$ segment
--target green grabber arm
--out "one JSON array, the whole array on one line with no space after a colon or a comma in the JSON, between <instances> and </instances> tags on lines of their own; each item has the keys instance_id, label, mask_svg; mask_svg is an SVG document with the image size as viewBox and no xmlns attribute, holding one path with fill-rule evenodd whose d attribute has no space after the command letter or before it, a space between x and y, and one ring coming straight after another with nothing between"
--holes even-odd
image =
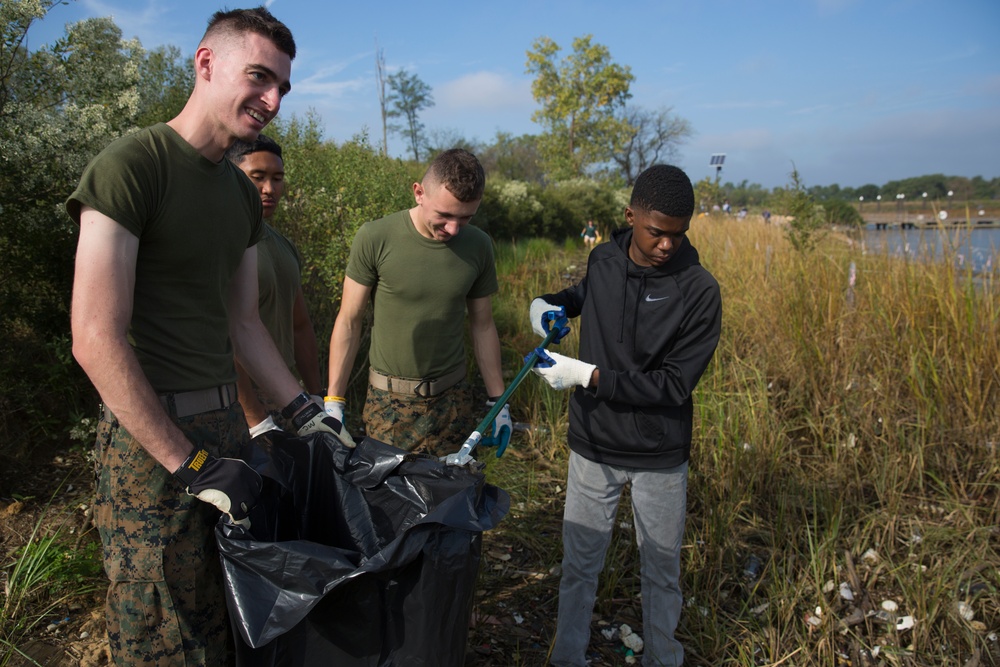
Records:
<instances>
[{"instance_id":1,"label":"green grabber arm","mask_svg":"<svg viewBox=\"0 0 1000 667\"><path fill-rule=\"evenodd\" d=\"M558 336L565 325L556 320L551 326L549 332L540 345L533 350L527 357L524 365L475 430L467 439L458 452L447 455L444 459L448 465L464 465L473 460L471 453L481 440L483 434L503 408L514 391L535 365L538 358L538 351L543 350ZM503 453L503 448L498 448L497 455L498 459ZM564 323L566 318L560 318Z\"/></svg>"}]
</instances>

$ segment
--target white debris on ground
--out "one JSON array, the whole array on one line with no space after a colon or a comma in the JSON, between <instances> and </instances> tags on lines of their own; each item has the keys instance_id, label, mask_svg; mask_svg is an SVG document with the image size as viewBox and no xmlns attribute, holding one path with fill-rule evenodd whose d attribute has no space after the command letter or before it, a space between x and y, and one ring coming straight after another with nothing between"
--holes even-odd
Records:
<instances>
[{"instance_id":1,"label":"white debris on ground","mask_svg":"<svg viewBox=\"0 0 1000 667\"><path fill-rule=\"evenodd\" d=\"M619 632L622 642L626 648L630 649L636 654L641 653L644 647L644 643L641 637L633 632L630 626L624 624L620 626Z\"/></svg>"}]
</instances>

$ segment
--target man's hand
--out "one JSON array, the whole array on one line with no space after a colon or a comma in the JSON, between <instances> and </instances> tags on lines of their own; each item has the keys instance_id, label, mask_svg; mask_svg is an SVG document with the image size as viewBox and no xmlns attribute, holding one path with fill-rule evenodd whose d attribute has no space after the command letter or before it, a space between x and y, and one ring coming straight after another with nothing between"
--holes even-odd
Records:
<instances>
[{"instance_id":1,"label":"man's hand","mask_svg":"<svg viewBox=\"0 0 1000 667\"><path fill-rule=\"evenodd\" d=\"M543 338L547 336L553 325L560 327L560 333L551 341L558 344L569 332L569 328L566 324L565 307L552 305L540 298L536 298L530 303L529 315L534 333Z\"/></svg>"},{"instance_id":2,"label":"man's hand","mask_svg":"<svg viewBox=\"0 0 1000 667\"><path fill-rule=\"evenodd\" d=\"M325 412L332 417L343 424L345 420L344 417L346 405L346 400L341 397L331 396L326 396L324 402Z\"/></svg>"},{"instance_id":3,"label":"man's hand","mask_svg":"<svg viewBox=\"0 0 1000 667\"><path fill-rule=\"evenodd\" d=\"M242 525L249 529L248 511L255 505L262 488L262 480L259 474L251 468L242 460L229 458L218 458L211 455L204 449L195 449L173 474L184 484L187 492L200 500L211 504L228 516L231 522Z\"/></svg>"},{"instance_id":4,"label":"man's hand","mask_svg":"<svg viewBox=\"0 0 1000 667\"><path fill-rule=\"evenodd\" d=\"M578 385L585 387L589 387L596 366L573 358L539 349L537 365L531 370L547 381L551 387L558 390L573 388Z\"/></svg>"},{"instance_id":5,"label":"man's hand","mask_svg":"<svg viewBox=\"0 0 1000 667\"><path fill-rule=\"evenodd\" d=\"M490 435L483 437L480 443L481 446L498 446L497 457L501 456L509 443L513 427L513 423L510 416L509 408L509 404L505 404L493 421ZM496 404L496 400L490 399L486 404L489 408L493 408Z\"/></svg>"},{"instance_id":6,"label":"man's hand","mask_svg":"<svg viewBox=\"0 0 1000 667\"><path fill-rule=\"evenodd\" d=\"M343 444L353 449L356 445L348 431L344 427L342 422L332 417L312 401L306 407L292 417L292 423L298 435L303 436L316 432L323 431L331 433Z\"/></svg>"}]
</instances>

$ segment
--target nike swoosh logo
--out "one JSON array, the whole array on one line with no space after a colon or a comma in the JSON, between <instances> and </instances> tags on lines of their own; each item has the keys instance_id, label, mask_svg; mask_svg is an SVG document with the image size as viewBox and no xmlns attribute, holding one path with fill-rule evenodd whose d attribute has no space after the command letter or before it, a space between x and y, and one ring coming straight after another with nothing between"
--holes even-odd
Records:
<instances>
[{"instance_id":1,"label":"nike swoosh logo","mask_svg":"<svg viewBox=\"0 0 1000 667\"><path fill-rule=\"evenodd\" d=\"M644 301L650 302L654 302L664 300L669 298L669 296L654 298L650 295L648 293Z\"/></svg>"}]
</instances>

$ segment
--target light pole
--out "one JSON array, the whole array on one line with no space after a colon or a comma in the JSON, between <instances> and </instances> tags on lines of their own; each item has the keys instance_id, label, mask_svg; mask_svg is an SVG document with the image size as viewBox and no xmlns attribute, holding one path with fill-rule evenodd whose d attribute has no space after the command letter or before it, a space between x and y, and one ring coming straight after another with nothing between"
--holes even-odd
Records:
<instances>
[{"instance_id":1,"label":"light pole","mask_svg":"<svg viewBox=\"0 0 1000 667\"><path fill-rule=\"evenodd\" d=\"M899 220L901 228L906 228L905 217L905 194L900 193L896 195L897 205L897 216Z\"/></svg>"},{"instance_id":2,"label":"light pole","mask_svg":"<svg viewBox=\"0 0 1000 667\"><path fill-rule=\"evenodd\" d=\"M927 199L928 193L923 191L922 195L923 201L923 209L926 210L927 206Z\"/></svg>"},{"instance_id":3,"label":"light pole","mask_svg":"<svg viewBox=\"0 0 1000 667\"><path fill-rule=\"evenodd\" d=\"M876 209L878 213L880 210L880 204L882 197L879 193L876 198L877 202L876 205Z\"/></svg>"},{"instance_id":4,"label":"light pole","mask_svg":"<svg viewBox=\"0 0 1000 667\"><path fill-rule=\"evenodd\" d=\"M863 204L864 200L864 196L862 195L863 196L859 196L859 213L863 212L862 211Z\"/></svg>"}]
</instances>

